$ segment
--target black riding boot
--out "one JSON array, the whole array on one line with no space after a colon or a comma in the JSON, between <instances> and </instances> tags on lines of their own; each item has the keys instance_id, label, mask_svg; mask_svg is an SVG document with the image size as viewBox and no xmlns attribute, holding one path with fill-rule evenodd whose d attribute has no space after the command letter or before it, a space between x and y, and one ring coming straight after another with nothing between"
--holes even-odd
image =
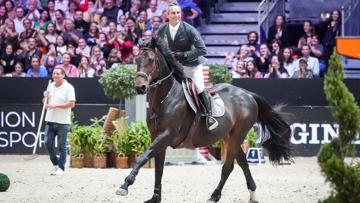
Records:
<instances>
[{"instance_id":1,"label":"black riding boot","mask_svg":"<svg viewBox=\"0 0 360 203\"><path fill-rule=\"evenodd\" d=\"M208 129L211 130L215 129L218 125L218 124L217 120L213 117L212 118L211 102L210 98L206 90L203 91L203 92L199 94L199 95L201 102L203 105L204 112L206 116L206 124Z\"/></svg>"}]
</instances>

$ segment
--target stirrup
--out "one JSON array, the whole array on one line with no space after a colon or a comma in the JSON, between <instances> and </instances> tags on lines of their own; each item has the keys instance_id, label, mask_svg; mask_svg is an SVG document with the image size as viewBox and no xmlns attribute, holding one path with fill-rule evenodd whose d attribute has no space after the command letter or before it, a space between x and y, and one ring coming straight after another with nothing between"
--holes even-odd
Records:
<instances>
[{"instance_id":1,"label":"stirrup","mask_svg":"<svg viewBox=\"0 0 360 203\"><path fill-rule=\"evenodd\" d=\"M208 130L212 130L218 127L218 121L213 117L208 115L206 119L206 123ZM213 122L210 126L210 124L209 120L212 120Z\"/></svg>"}]
</instances>

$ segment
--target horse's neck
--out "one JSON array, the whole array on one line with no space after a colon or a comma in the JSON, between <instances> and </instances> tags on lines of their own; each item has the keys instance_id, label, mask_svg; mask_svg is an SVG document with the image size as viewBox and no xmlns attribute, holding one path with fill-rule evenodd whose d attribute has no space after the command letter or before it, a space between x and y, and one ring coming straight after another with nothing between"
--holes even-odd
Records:
<instances>
[{"instance_id":1,"label":"horse's neck","mask_svg":"<svg viewBox=\"0 0 360 203\"><path fill-rule=\"evenodd\" d=\"M149 102L150 108L153 108L160 107L160 105L164 102L171 92L170 92L172 89L175 84L176 86L176 82L174 78L172 77L167 80L163 82L158 86L150 91L149 92Z\"/></svg>"}]
</instances>

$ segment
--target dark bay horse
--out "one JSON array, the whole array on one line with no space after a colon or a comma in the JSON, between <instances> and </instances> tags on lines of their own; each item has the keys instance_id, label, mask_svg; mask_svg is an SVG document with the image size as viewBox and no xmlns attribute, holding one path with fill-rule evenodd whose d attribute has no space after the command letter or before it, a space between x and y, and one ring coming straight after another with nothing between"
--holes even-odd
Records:
<instances>
[{"instance_id":1,"label":"dark bay horse","mask_svg":"<svg viewBox=\"0 0 360 203\"><path fill-rule=\"evenodd\" d=\"M207 130L204 117L201 117L195 130L189 136L189 131L192 127L195 114L186 102L182 86L179 82L184 78L180 65L173 57L168 48L159 42L153 42L142 48L137 61L137 71L135 87L139 94L147 94L149 101L149 109L147 115L147 124L151 133L153 142L136 163L133 169L124 182L115 193L119 195L127 195L129 186L133 184L141 166L145 164L150 158L155 157L155 183L153 196L146 203L156 203L161 202L161 183L163 172L166 148L170 146L192 148L210 145L221 138L225 138L227 146L227 156L222 169L220 181L207 202L218 202L221 196L221 192L226 181L233 169L235 159L243 171L250 194L250 200L255 202L254 195L256 185L252 177L245 155L240 146L249 130L257 121L260 125L263 133L270 133L270 138L261 145L268 151L270 161L276 163L291 159L290 135L291 131L289 126L278 112L271 107L263 98L253 93L229 84L223 84L215 85L215 90L222 98L226 107L225 115L218 118L219 126L211 131Z\"/></svg>"}]
</instances>

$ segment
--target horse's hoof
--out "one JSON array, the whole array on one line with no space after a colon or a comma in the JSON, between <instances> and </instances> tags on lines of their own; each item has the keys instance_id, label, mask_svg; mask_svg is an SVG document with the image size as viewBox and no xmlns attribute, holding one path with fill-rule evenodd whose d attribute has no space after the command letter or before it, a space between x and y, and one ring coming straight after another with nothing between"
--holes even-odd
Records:
<instances>
[{"instance_id":1,"label":"horse's hoof","mask_svg":"<svg viewBox=\"0 0 360 203\"><path fill-rule=\"evenodd\" d=\"M205 202L207 203L216 203L216 201L210 199Z\"/></svg>"},{"instance_id":2,"label":"horse's hoof","mask_svg":"<svg viewBox=\"0 0 360 203\"><path fill-rule=\"evenodd\" d=\"M128 191L124 189L120 188L116 191L116 195L125 196L127 196L128 195Z\"/></svg>"},{"instance_id":3,"label":"horse's hoof","mask_svg":"<svg viewBox=\"0 0 360 203\"><path fill-rule=\"evenodd\" d=\"M255 200L251 200L250 198L249 203L259 203L259 201Z\"/></svg>"}]
</instances>

